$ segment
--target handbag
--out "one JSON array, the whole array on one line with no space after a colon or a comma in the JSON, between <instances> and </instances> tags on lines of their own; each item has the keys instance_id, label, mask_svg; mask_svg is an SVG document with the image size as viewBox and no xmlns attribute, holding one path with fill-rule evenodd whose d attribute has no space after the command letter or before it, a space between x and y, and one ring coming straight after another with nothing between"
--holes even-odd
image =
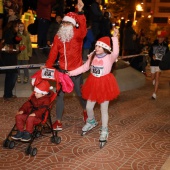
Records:
<instances>
[{"instance_id":1,"label":"handbag","mask_svg":"<svg viewBox=\"0 0 170 170\"><path fill-rule=\"evenodd\" d=\"M37 86L35 85L40 83L39 82L43 81L41 80L43 79L56 81L56 89L57 93L62 87L62 91L68 93L72 92L73 88L74 88L74 84L71 79L67 74L63 73L60 72L53 68L45 68L44 70L40 70L35 73L35 74L31 76L32 80L31 82L33 86Z\"/></svg>"},{"instance_id":2,"label":"handbag","mask_svg":"<svg viewBox=\"0 0 170 170\"><path fill-rule=\"evenodd\" d=\"M59 82L61 83L62 89L63 91L68 93L72 92L72 91L74 87L74 85L71 79L67 74L60 72L59 73Z\"/></svg>"}]
</instances>

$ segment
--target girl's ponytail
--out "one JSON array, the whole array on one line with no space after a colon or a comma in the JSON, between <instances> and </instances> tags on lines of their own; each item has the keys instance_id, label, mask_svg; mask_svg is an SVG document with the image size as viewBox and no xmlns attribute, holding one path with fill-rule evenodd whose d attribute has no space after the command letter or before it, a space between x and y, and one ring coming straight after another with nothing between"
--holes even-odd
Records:
<instances>
[{"instance_id":1,"label":"girl's ponytail","mask_svg":"<svg viewBox=\"0 0 170 170\"><path fill-rule=\"evenodd\" d=\"M94 50L91 57L89 66L90 66L96 54L95 50Z\"/></svg>"}]
</instances>

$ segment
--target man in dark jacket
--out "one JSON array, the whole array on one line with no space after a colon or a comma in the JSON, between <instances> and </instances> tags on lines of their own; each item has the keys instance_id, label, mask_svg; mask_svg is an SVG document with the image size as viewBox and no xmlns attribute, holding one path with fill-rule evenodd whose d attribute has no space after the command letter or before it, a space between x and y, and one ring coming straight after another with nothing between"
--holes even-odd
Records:
<instances>
[{"instance_id":1,"label":"man in dark jacket","mask_svg":"<svg viewBox=\"0 0 170 170\"><path fill-rule=\"evenodd\" d=\"M47 42L46 36L45 35L47 34L51 19L52 6L56 3L56 0L38 0L37 4L37 8L36 13L37 11L38 27L38 37L37 35L38 41L38 47L40 48L44 48L46 46Z\"/></svg>"},{"instance_id":2,"label":"man in dark jacket","mask_svg":"<svg viewBox=\"0 0 170 170\"><path fill-rule=\"evenodd\" d=\"M62 21L62 16L58 15L56 15L55 20L55 21L50 24L47 34L47 45L51 46L51 45L53 41L54 37L59 29L60 25Z\"/></svg>"},{"instance_id":3,"label":"man in dark jacket","mask_svg":"<svg viewBox=\"0 0 170 170\"><path fill-rule=\"evenodd\" d=\"M101 0L94 0L94 1L91 5L91 10L90 8L91 12L91 18L90 16L92 23L92 29L95 40L97 40L100 32L100 22L102 18L103 15L101 10L100 8Z\"/></svg>"},{"instance_id":4,"label":"man in dark jacket","mask_svg":"<svg viewBox=\"0 0 170 170\"><path fill-rule=\"evenodd\" d=\"M123 48L122 46L123 50L123 55L131 55L135 54L135 42L136 38L134 37L136 37L136 33L132 27L132 21L128 21L126 24L125 29L124 27L123 38Z\"/></svg>"}]
</instances>

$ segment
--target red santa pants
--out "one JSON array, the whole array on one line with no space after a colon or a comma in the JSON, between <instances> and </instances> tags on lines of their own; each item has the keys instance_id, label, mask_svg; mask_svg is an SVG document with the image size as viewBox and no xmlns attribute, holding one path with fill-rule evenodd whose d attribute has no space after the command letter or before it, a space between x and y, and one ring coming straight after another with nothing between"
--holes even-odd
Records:
<instances>
[{"instance_id":1,"label":"red santa pants","mask_svg":"<svg viewBox=\"0 0 170 170\"><path fill-rule=\"evenodd\" d=\"M15 118L16 120L16 126L18 130L22 132L25 129L27 132L32 133L34 129L34 125L39 124L41 121L41 119L34 116L29 116L26 114L18 114L18 116L17 114ZM26 128L25 126L26 124Z\"/></svg>"}]
</instances>

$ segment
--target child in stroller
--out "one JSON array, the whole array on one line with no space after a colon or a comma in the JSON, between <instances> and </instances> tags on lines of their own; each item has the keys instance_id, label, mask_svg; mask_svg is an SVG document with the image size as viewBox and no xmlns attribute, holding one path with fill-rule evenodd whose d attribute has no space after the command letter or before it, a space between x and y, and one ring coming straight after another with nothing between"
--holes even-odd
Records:
<instances>
[{"instance_id":1,"label":"child in stroller","mask_svg":"<svg viewBox=\"0 0 170 170\"><path fill-rule=\"evenodd\" d=\"M17 140L26 141L30 141L31 139L31 134L33 133L34 127L35 124L39 124L42 120L43 115L46 110L48 107L51 101L50 100L50 96L53 95L49 92L50 88L50 85L48 81L47 80L43 80L34 87L34 92L31 96L29 100L24 103L17 113L15 117L16 123L17 132L15 135L11 136L12 139ZM25 127L25 131L24 129Z\"/></svg>"},{"instance_id":2,"label":"child in stroller","mask_svg":"<svg viewBox=\"0 0 170 170\"><path fill-rule=\"evenodd\" d=\"M65 92L70 93L73 89L73 83L67 74L59 73L56 69L50 68L51 69L45 68L44 70L40 70L34 74L31 78L32 78L32 84L34 87L34 91L30 97L28 101L26 101L18 111L15 117L16 121L16 123L13 127L9 134L7 136L3 143L3 147L11 149L13 149L15 145L15 141L18 141L29 142L29 144L24 152L28 155L29 154L34 157L37 153L37 148L32 148L31 145L33 142L35 138L39 137L44 127L49 129L46 129L52 133L51 140L51 142L54 143L59 144L61 141L61 137L57 136L58 132L57 131L53 131L50 111L52 106L52 104L55 99L57 95L57 92L62 88ZM50 89L50 85L48 81L49 80L56 81L56 93L55 93L51 90ZM17 133L13 133L17 131Z\"/></svg>"}]
</instances>

